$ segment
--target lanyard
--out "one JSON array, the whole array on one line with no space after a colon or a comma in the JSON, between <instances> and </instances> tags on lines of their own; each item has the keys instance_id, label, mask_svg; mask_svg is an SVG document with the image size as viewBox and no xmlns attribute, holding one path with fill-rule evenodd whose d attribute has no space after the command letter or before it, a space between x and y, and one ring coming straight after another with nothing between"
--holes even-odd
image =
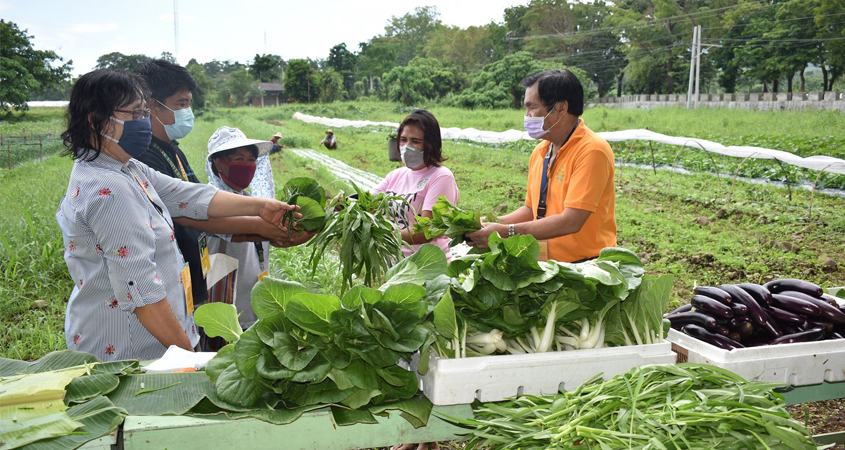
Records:
<instances>
[{"instance_id":1,"label":"lanyard","mask_svg":"<svg viewBox=\"0 0 845 450\"><path fill-rule=\"evenodd\" d=\"M127 166L127 168L132 174L135 179L146 195L153 206L158 212L171 229L171 231L175 232L173 225L169 222L167 220L163 214L161 207L154 202L145 185L140 179L137 175L134 170L133 170Z\"/></svg>"},{"instance_id":2,"label":"lanyard","mask_svg":"<svg viewBox=\"0 0 845 450\"><path fill-rule=\"evenodd\" d=\"M536 216L537 220L544 218L546 214L546 204L547 204L549 169L552 154L551 147L554 143L550 143L550 148L544 160L538 205ZM575 126L560 146L558 153L568 141L580 123L580 118Z\"/></svg>"},{"instance_id":3,"label":"lanyard","mask_svg":"<svg viewBox=\"0 0 845 450\"><path fill-rule=\"evenodd\" d=\"M159 152L165 159L169 164L175 173L177 174L181 173L183 181L190 181L182 163L181 160L174 151L174 156L179 166L178 169L174 163L173 163L172 159L156 142L152 142L152 144Z\"/></svg>"},{"instance_id":4,"label":"lanyard","mask_svg":"<svg viewBox=\"0 0 845 450\"><path fill-rule=\"evenodd\" d=\"M261 270L264 271L264 260L265 262L264 256L263 243L259 241L260 242L254 242L254 245L258 256L260 267Z\"/></svg>"}]
</instances>

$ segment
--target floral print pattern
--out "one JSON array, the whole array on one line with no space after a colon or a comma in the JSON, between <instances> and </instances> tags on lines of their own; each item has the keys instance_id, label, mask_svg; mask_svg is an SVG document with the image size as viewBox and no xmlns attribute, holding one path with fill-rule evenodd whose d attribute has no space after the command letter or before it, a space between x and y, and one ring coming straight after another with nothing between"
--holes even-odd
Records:
<instances>
[{"instance_id":1,"label":"floral print pattern","mask_svg":"<svg viewBox=\"0 0 845 450\"><path fill-rule=\"evenodd\" d=\"M114 195L109 188L103 188L99 191L99 195L102 197L112 197L113 199Z\"/></svg>"},{"instance_id":2,"label":"floral print pattern","mask_svg":"<svg viewBox=\"0 0 845 450\"><path fill-rule=\"evenodd\" d=\"M123 246L118 249L114 251L114 254L122 258L129 256L129 250L127 246Z\"/></svg>"},{"instance_id":3,"label":"floral print pattern","mask_svg":"<svg viewBox=\"0 0 845 450\"><path fill-rule=\"evenodd\" d=\"M81 339L81 338L80 334L75 334L72 338L73 343L76 345L78 345Z\"/></svg>"},{"instance_id":4,"label":"floral print pattern","mask_svg":"<svg viewBox=\"0 0 845 450\"><path fill-rule=\"evenodd\" d=\"M105 353L108 355L114 355L115 353L115 346L111 344L108 344L105 349Z\"/></svg>"},{"instance_id":5,"label":"floral print pattern","mask_svg":"<svg viewBox=\"0 0 845 450\"><path fill-rule=\"evenodd\" d=\"M118 307L118 302L116 298L112 298L108 303L107 301L108 306L113 309Z\"/></svg>"}]
</instances>

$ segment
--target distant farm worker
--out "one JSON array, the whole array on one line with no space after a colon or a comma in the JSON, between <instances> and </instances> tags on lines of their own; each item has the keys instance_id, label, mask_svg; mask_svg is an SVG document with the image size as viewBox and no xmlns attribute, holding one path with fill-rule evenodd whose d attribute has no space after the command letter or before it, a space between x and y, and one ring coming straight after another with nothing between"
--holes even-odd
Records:
<instances>
[{"instance_id":1,"label":"distant farm worker","mask_svg":"<svg viewBox=\"0 0 845 450\"><path fill-rule=\"evenodd\" d=\"M402 121L397 132L399 148L403 166L390 172L371 192L376 193L387 193L404 197L406 202L393 205L390 214L400 227L402 239L411 247L402 249L407 257L412 254L424 243L431 242L442 248L451 261L451 252L448 238L444 235L430 241L426 239L423 232L413 233L413 225L416 221L415 216L432 218L432 208L437 202L438 197L444 196L453 204L457 204L459 192L454 176L449 169L440 164L446 159L442 157L442 142L439 123L429 111L416 109Z\"/></svg>"},{"instance_id":2,"label":"distant farm worker","mask_svg":"<svg viewBox=\"0 0 845 450\"><path fill-rule=\"evenodd\" d=\"M141 76L120 71L98 70L84 75L74 84L67 110L68 126L62 135L67 152L75 160L66 192L60 203L56 216L63 236L64 258L74 285L67 307L65 325L66 342L69 349L88 352L105 361L127 359L152 359L161 357L171 344L191 351L200 339L192 315L191 281L187 266L175 241L173 217L190 217L196 221L225 216L256 216L284 232L281 222L284 212L298 208L273 199L247 198L218 190L211 186L187 182L161 174L135 159L148 150L152 136L147 89Z\"/></svg>"},{"instance_id":3,"label":"distant farm worker","mask_svg":"<svg viewBox=\"0 0 845 450\"><path fill-rule=\"evenodd\" d=\"M489 235L496 231L503 238L517 234L531 235L540 241L540 258L568 262L576 262L596 258L602 248L618 245L615 215L614 156L608 143L588 128L580 117L584 106L582 85L571 71L564 69L553 69L527 76L521 83L526 88L524 102L526 110L524 121L525 129L532 138L544 140L534 148L529 162L528 183L525 204L512 213L499 217L501 224L486 223L481 230L467 235L477 247L487 248Z\"/></svg>"},{"instance_id":4,"label":"distant farm worker","mask_svg":"<svg viewBox=\"0 0 845 450\"><path fill-rule=\"evenodd\" d=\"M324 145L328 149L337 149L337 141L331 129L327 129L325 138L317 145Z\"/></svg>"},{"instance_id":5,"label":"distant farm worker","mask_svg":"<svg viewBox=\"0 0 845 450\"><path fill-rule=\"evenodd\" d=\"M272 146L269 153L271 154L278 153L281 149L281 147L278 141L282 136L282 132L278 132L269 140L272 144Z\"/></svg>"},{"instance_id":6,"label":"distant farm worker","mask_svg":"<svg viewBox=\"0 0 845 450\"><path fill-rule=\"evenodd\" d=\"M143 77L151 92L150 106L153 137L149 144L149 150L136 158L154 170L171 177L194 183L200 183L186 156L180 148L178 140L184 138L192 131L194 119L191 107L193 92L198 86L189 71L183 67L162 59L141 63L134 72ZM260 234L269 240L284 239L288 236L256 217L217 218L204 221L197 221L184 217L175 219L175 236L181 252L189 264L193 288L194 306L197 307L205 303L208 297L208 288L205 277L208 271L206 252L208 233L239 234ZM254 188L265 194L260 197L274 198L275 192L272 176L262 176L263 184ZM259 160L256 172L266 174L270 172L269 156ZM207 341L203 339L203 351Z\"/></svg>"},{"instance_id":7,"label":"distant farm worker","mask_svg":"<svg viewBox=\"0 0 845 450\"><path fill-rule=\"evenodd\" d=\"M247 197L254 197L252 183L257 182L257 160L267 155L271 148L271 141L248 139L240 129L228 127L221 127L208 139L208 155L206 169L210 185L217 187L220 191L229 192ZM251 293L253 286L269 272L269 241L257 235L212 235L208 241L209 254L222 253L239 260L237 277L235 305L239 314L240 326L245 329L258 320L251 306ZM273 244L286 247L304 243L316 234L316 232L294 232L289 240Z\"/></svg>"}]
</instances>

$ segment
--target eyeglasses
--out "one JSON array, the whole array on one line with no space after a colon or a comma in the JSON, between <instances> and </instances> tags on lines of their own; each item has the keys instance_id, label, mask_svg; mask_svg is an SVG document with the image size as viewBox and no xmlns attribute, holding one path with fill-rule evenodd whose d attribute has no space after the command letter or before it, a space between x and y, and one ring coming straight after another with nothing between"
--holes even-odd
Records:
<instances>
[{"instance_id":1,"label":"eyeglasses","mask_svg":"<svg viewBox=\"0 0 845 450\"><path fill-rule=\"evenodd\" d=\"M150 108L140 108L138 109L130 110L126 110L116 109L113 111L122 113L131 114L133 120L136 120L150 117Z\"/></svg>"}]
</instances>

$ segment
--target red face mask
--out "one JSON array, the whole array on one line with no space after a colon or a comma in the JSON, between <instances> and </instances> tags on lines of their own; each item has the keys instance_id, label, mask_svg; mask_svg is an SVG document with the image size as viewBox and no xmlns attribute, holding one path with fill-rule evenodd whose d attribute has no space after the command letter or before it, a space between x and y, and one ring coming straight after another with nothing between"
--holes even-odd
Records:
<instances>
[{"instance_id":1,"label":"red face mask","mask_svg":"<svg viewBox=\"0 0 845 450\"><path fill-rule=\"evenodd\" d=\"M228 175L224 174L223 171L218 170L220 177L228 184L237 190L241 191L247 188L254 176L257 165L249 163L242 163L228 162L222 159L218 160L228 168Z\"/></svg>"}]
</instances>

